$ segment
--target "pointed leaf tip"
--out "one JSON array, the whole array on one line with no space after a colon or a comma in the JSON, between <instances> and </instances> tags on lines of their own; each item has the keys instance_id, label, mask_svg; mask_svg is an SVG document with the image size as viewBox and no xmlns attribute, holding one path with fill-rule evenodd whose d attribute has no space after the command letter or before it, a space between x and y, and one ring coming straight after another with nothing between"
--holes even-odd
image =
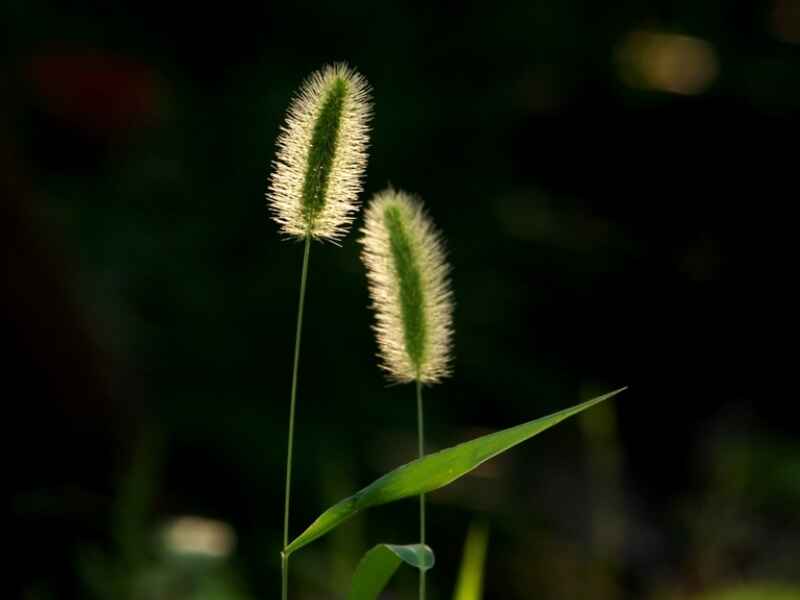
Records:
<instances>
[{"instance_id":1,"label":"pointed leaf tip","mask_svg":"<svg viewBox=\"0 0 800 600\"><path fill-rule=\"evenodd\" d=\"M544 417L454 446L413 461L397 468L376 480L371 484L326 510L301 534L290 543L285 550L287 556L322 536L365 509L436 490L458 479L483 463L566 419L622 392L624 387Z\"/></svg>"}]
</instances>

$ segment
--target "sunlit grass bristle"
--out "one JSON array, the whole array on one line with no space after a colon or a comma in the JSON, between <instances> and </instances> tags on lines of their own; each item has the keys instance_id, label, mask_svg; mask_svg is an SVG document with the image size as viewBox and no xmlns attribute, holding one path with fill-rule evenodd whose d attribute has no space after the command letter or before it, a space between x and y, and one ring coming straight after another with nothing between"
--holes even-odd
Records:
<instances>
[{"instance_id":1,"label":"sunlit grass bristle","mask_svg":"<svg viewBox=\"0 0 800 600\"><path fill-rule=\"evenodd\" d=\"M358 199L366 166L369 126L372 110L369 85L362 76L344 64L334 64L314 73L305 81L292 101L277 141L277 150L267 195L271 215L279 225L282 233L290 237L337 241L347 233L359 206Z\"/></svg>"},{"instance_id":2,"label":"sunlit grass bristle","mask_svg":"<svg viewBox=\"0 0 800 600\"><path fill-rule=\"evenodd\" d=\"M435 383L450 374L450 359L453 329L452 324L453 305L449 279L449 266L446 261L442 238L423 208L421 201L404 192L390 188L375 195L366 211L361 241L363 246L362 257L366 265L381 365L394 382L419 381L423 383Z\"/></svg>"}]
</instances>

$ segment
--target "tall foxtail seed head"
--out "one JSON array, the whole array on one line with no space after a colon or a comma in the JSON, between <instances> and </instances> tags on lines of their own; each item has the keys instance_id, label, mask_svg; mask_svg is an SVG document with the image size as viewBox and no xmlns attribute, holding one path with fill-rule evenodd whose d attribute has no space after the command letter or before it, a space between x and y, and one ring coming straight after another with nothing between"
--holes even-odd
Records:
<instances>
[{"instance_id":1,"label":"tall foxtail seed head","mask_svg":"<svg viewBox=\"0 0 800 600\"><path fill-rule=\"evenodd\" d=\"M267 195L271 214L284 234L293 237L336 241L346 234L359 206L358 201L367 160L368 126L372 111L369 85L362 76L342 63L327 66L306 79L290 104L285 122L277 139L277 153Z\"/></svg>"},{"instance_id":2,"label":"tall foxtail seed head","mask_svg":"<svg viewBox=\"0 0 800 600\"><path fill-rule=\"evenodd\" d=\"M362 229L362 258L367 268L370 295L376 320L374 327L378 340L381 365L395 382L417 381L434 384L451 373L449 364L453 330L452 323L453 304L447 264L441 235L425 212L420 201L403 192L389 188L375 195L365 213L365 223Z\"/></svg>"}]
</instances>

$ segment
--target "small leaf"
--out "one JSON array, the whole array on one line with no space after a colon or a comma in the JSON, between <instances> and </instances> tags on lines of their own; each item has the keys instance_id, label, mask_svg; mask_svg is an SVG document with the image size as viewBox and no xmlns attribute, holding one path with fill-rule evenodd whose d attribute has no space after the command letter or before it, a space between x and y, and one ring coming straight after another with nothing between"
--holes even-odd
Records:
<instances>
[{"instance_id":1,"label":"small leaf","mask_svg":"<svg viewBox=\"0 0 800 600\"><path fill-rule=\"evenodd\" d=\"M315 540L367 508L426 493L449 484L499 454L574 415L627 389L621 388L614 391L542 418L472 440L426 456L399 467L378 479L352 496L341 501L324 512L299 536L290 543L284 551L287 556Z\"/></svg>"},{"instance_id":2,"label":"small leaf","mask_svg":"<svg viewBox=\"0 0 800 600\"><path fill-rule=\"evenodd\" d=\"M473 524L469 529L464 548L464 552L453 600L481 600L483 589L483 574L488 542L488 530L486 526Z\"/></svg>"},{"instance_id":3,"label":"small leaf","mask_svg":"<svg viewBox=\"0 0 800 600\"><path fill-rule=\"evenodd\" d=\"M426 545L421 544L403 545L379 544L366 553L360 562L354 575L348 600L375 600L383 590L402 562L419 569L426 571L433 567L435 561L433 551Z\"/></svg>"}]
</instances>

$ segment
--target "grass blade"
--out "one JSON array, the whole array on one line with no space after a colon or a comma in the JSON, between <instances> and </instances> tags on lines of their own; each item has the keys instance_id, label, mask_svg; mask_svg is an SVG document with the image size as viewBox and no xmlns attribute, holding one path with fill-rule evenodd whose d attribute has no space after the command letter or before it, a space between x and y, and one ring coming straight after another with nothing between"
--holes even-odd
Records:
<instances>
[{"instance_id":1,"label":"grass blade","mask_svg":"<svg viewBox=\"0 0 800 600\"><path fill-rule=\"evenodd\" d=\"M436 490L456 480L488 460L568 418L621 392L625 387L544 417L520 425L478 438L426 456L399 467L378 479L352 496L341 501L324 512L299 536L293 540L285 550L287 556L322 536L365 509Z\"/></svg>"},{"instance_id":2,"label":"grass blade","mask_svg":"<svg viewBox=\"0 0 800 600\"><path fill-rule=\"evenodd\" d=\"M473 524L469 529L465 544L464 551L457 583L454 594L453 600L481 600L483 593L483 574L488 542L488 528L484 524L479 525Z\"/></svg>"},{"instance_id":3,"label":"grass blade","mask_svg":"<svg viewBox=\"0 0 800 600\"><path fill-rule=\"evenodd\" d=\"M419 544L405 545L379 544L366 553L360 562L354 575L348 600L376 600L398 568L403 562L415 568L425 571L433 567L435 559L432 550L426 545Z\"/></svg>"}]
</instances>

